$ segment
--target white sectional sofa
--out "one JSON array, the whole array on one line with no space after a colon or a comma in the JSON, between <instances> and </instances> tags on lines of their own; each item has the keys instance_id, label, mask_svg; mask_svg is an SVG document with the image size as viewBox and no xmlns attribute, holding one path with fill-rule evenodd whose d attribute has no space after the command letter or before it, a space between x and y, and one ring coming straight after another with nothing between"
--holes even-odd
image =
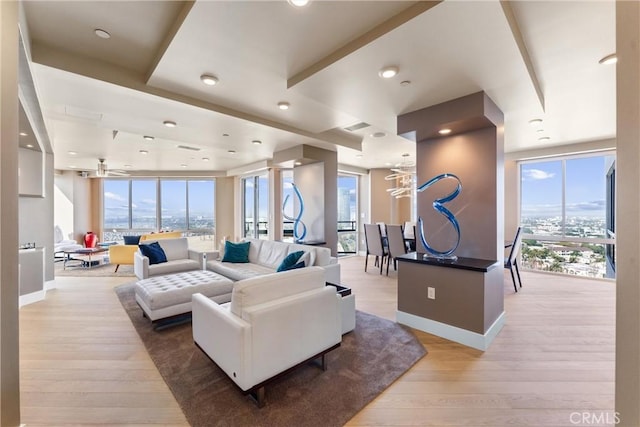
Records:
<instances>
[{"instance_id":1,"label":"white sectional sofa","mask_svg":"<svg viewBox=\"0 0 640 427\"><path fill-rule=\"evenodd\" d=\"M172 238L155 240L147 240L139 244L150 244L156 241L163 250L167 258L167 262L156 264L150 264L149 258L145 256L139 251L134 254L134 272L138 279L142 280L154 276L164 275L188 271L203 269L203 253L188 249L188 238L180 237L182 238Z\"/></svg>"},{"instance_id":2,"label":"white sectional sofa","mask_svg":"<svg viewBox=\"0 0 640 427\"><path fill-rule=\"evenodd\" d=\"M257 239L245 239L244 242L250 242L249 255L249 263L236 263L222 262L221 259L208 260L206 264L207 269L236 281L267 274L275 273L278 267L285 257L292 252L301 251L306 252L302 259L305 259L305 267L318 266L324 269L326 282L340 284L340 267L336 258L331 256L331 252L328 248Z\"/></svg>"}]
</instances>

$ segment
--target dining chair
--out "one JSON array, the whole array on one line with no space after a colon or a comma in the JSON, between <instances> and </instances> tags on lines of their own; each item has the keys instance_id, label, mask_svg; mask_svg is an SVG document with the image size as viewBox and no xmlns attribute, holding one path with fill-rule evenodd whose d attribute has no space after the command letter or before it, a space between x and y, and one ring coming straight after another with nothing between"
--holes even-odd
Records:
<instances>
[{"instance_id":1,"label":"dining chair","mask_svg":"<svg viewBox=\"0 0 640 427\"><path fill-rule=\"evenodd\" d=\"M376 256L376 266L379 261L380 270L380 274L382 274L382 270L385 258L389 257L387 249L383 243L379 224L364 224L366 249L365 266L365 272L367 271L368 257L372 255Z\"/></svg>"},{"instance_id":2,"label":"dining chair","mask_svg":"<svg viewBox=\"0 0 640 427\"><path fill-rule=\"evenodd\" d=\"M405 243L409 251L416 251L416 226L414 222L408 221L404 223L403 232Z\"/></svg>"},{"instance_id":3,"label":"dining chair","mask_svg":"<svg viewBox=\"0 0 640 427\"><path fill-rule=\"evenodd\" d=\"M388 251L389 252L387 264L387 277L389 272L389 265L393 259L394 270L397 270L397 263L396 258L407 253L407 250L403 233L403 229L401 225L387 225Z\"/></svg>"},{"instance_id":4,"label":"dining chair","mask_svg":"<svg viewBox=\"0 0 640 427\"><path fill-rule=\"evenodd\" d=\"M517 263L517 257L521 248L522 240L521 231L522 233L522 228L520 225L517 229L515 237L512 244L510 248L510 254L505 260L504 264L504 268L508 268L510 271L514 286L515 292L518 292L518 287L516 286L516 282L513 270L515 269L520 287L521 289L522 284Z\"/></svg>"},{"instance_id":5,"label":"dining chair","mask_svg":"<svg viewBox=\"0 0 640 427\"><path fill-rule=\"evenodd\" d=\"M382 237L383 246L386 247L388 246L387 233L386 225L385 222L378 222L375 224L379 225L381 237Z\"/></svg>"}]
</instances>

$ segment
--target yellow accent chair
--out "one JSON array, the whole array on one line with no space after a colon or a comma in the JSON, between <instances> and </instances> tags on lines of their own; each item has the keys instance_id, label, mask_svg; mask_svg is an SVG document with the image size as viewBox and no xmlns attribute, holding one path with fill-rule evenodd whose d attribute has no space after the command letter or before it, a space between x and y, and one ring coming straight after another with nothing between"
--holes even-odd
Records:
<instances>
[{"instance_id":1,"label":"yellow accent chair","mask_svg":"<svg viewBox=\"0 0 640 427\"><path fill-rule=\"evenodd\" d=\"M124 244L122 245L113 245L109 246L109 262L116 265L115 272L117 272L120 265L134 265L134 255L138 250L138 245L128 245ZM182 232L177 231L175 232L149 233L140 236L140 242L145 241L149 241L161 239L182 237Z\"/></svg>"}]
</instances>

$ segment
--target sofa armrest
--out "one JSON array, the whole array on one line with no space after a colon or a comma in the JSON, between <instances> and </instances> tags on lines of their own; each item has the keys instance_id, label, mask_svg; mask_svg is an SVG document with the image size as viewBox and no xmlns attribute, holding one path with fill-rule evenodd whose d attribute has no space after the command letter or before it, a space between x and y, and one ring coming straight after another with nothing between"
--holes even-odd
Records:
<instances>
[{"instance_id":1,"label":"sofa armrest","mask_svg":"<svg viewBox=\"0 0 640 427\"><path fill-rule=\"evenodd\" d=\"M148 257L144 256L141 252L138 251L134 253L134 272L137 278L141 280L149 277L149 261Z\"/></svg>"},{"instance_id":2,"label":"sofa armrest","mask_svg":"<svg viewBox=\"0 0 640 427\"><path fill-rule=\"evenodd\" d=\"M228 308L223 307L201 294L197 293L192 296L192 329L194 342L243 390L247 390L252 387L250 374L251 327L247 322L231 313Z\"/></svg>"},{"instance_id":3,"label":"sofa armrest","mask_svg":"<svg viewBox=\"0 0 640 427\"><path fill-rule=\"evenodd\" d=\"M216 260L220 259L220 252L218 251L208 251L204 252L205 260L205 264L206 262L207 261Z\"/></svg>"},{"instance_id":4,"label":"sofa armrest","mask_svg":"<svg viewBox=\"0 0 640 427\"><path fill-rule=\"evenodd\" d=\"M321 267L325 269L325 280L331 283L340 284L341 282L340 277L341 279L341 267L339 263L334 264L329 264Z\"/></svg>"}]
</instances>

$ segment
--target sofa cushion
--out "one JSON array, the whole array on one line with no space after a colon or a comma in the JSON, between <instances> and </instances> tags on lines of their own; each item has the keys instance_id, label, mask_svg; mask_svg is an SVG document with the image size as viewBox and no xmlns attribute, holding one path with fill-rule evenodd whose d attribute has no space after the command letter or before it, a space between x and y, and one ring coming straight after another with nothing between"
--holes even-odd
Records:
<instances>
[{"instance_id":1,"label":"sofa cushion","mask_svg":"<svg viewBox=\"0 0 640 427\"><path fill-rule=\"evenodd\" d=\"M324 274L324 270L318 267L297 269L279 273L260 276L243 280L236 282L233 288L230 309L232 313L239 317L243 317L243 311L247 308L252 306L299 293L305 292L325 286Z\"/></svg>"},{"instance_id":2,"label":"sofa cushion","mask_svg":"<svg viewBox=\"0 0 640 427\"><path fill-rule=\"evenodd\" d=\"M208 261L206 265L207 269L222 275L236 281L258 276L275 273L276 270L253 263L222 263L224 262L213 260L215 261Z\"/></svg>"},{"instance_id":3,"label":"sofa cushion","mask_svg":"<svg viewBox=\"0 0 640 427\"><path fill-rule=\"evenodd\" d=\"M140 241L140 237L142 236L123 236L125 246L126 245L138 245Z\"/></svg>"},{"instance_id":4,"label":"sofa cushion","mask_svg":"<svg viewBox=\"0 0 640 427\"><path fill-rule=\"evenodd\" d=\"M149 265L164 263L168 261L165 253L162 247L156 242L152 242L154 243L139 245L140 250L145 257L149 258Z\"/></svg>"},{"instance_id":5,"label":"sofa cushion","mask_svg":"<svg viewBox=\"0 0 640 427\"><path fill-rule=\"evenodd\" d=\"M256 261L251 261L276 270L284 258L290 253L288 243L264 240L261 244L259 250ZM253 240L250 244L254 245Z\"/></svg>"},{"instance_id":6,"label":"sofa cushion","mask_svg":"<svg viewBox=\"0 0 640 427\"><path fill-rule=\"evenodd\" d=\"M163 249L166 255L168 261L187 259L189 258L188 239L184 237L176 238L161 239L157 241L158 243Z\"/></svg>"},{"instance_id":7,"label":"sofa cushion","mask_svg":"<svg viewBox=\"0 0 640 427\"><path fill-rule=\"evenodd\" d=\"M297 264L300 258L304 253L303 251L297 251L289 254L284 258L276 270L278 272L289 270ZM303 266L305 265L303 262ZM300 267L295 267L298 268Z\"/></svg>"},{"instance_id":8,"label":"sofa cushion","mask_svg":"<svg viewBox=\"0 0 640 427\"><path fill-rule=\"evenodd\" d=\"M249 263L249 254L250 242L246 242L234 243L226 240L224 254L222 262L241 263Z\"/></svg>"},{"instance_id":9,"label":"sofa cushion","mask_svg":"<svg viewBox=\"0 0 640 427\"><path fill-rule=\"evenodd\" d=\"M154 276L161 275L170 274L178 272L196 270L201 270L202 266L200 262L190 259L182 259L176 260L168 261L164 263L152 265L149 266L149 276Z\"/></svg>"}]
</instances>

